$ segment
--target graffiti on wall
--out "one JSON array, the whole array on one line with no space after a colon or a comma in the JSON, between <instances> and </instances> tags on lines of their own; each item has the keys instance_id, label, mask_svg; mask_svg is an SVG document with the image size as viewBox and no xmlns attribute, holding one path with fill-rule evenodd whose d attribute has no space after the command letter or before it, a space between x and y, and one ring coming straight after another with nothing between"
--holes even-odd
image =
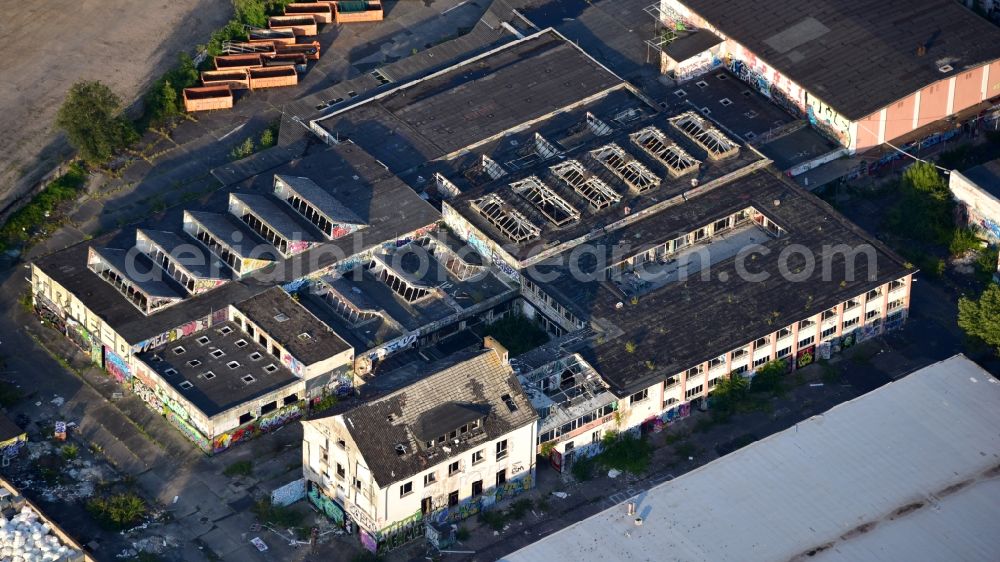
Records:
<instances>
[{"instance_id":1,"label":"graffiti on wall","mask_svg":"<svg viewBox=\"0 0 1000 562\"><path fill-rule=\"evenodd\" d=\"M183 419L179 417L176 413L171 410L166 410L164 414L167 420L184 434L187 438L193 442L204 451L208 452L210 451L208 439L192 425Z\"/></svg>"},{"instance_id":2,"label":"graffiti on wall","mask_svg":"<svg viewBox=\"0 0 1000 562\"><path fill-rule=\"evenodd\" d=\"M365 549L374 554L378 551L378 544L376 540L373 536L363 529L360 532L360 540Z\"/></svg>"},{"instance_id":3,"label":"graffiti on wall","mask_svg":"<svg viewBox=\"0 0 1000 562\"><path fill-rule=\"evenodd\" d=\"M308 498L312 504L323 514L339 526L343 527L345 524L344 512L339 505L330 498L320 492L317 486L311 484L308 494Z\"/></svg>"},{"instance_id":4,"label":"graffiti on wall","mask_svg":"<svg viewBox=\"0 0 1000 562\"><path fill-rule=\"evenodd\" d=\"M214 312L210 315L192 321L134 345L131 350L136 354L147 351L189 335L208 328L218 323L225 322L228 318L228 309L224 308Z\"/></svg>"},{"instance_id":5,"label":"graffiti on wall","mask_svg":"<svg viewBox=\"0 0 1000 562\"><path fill-rule=\"evenodd\" d=\"M465 499L456 505L440 508L426 516L419 511L402 520L395 522L379 532L368 533L361 529L361 541L368 550L381 554L392 550L412 540L425 536L427 523L433 523L443 525L452 523L469 518L491 508L499 503L513 498L530 489L534 482L533 473L526 471L524 475L488 490L479 496ZM353 512L364 515L360 510L352 510L351 516L362 525L372 526L369 518L365 517L360 518ZM313 500L313 489L310 493L310 500L315 504L319 499Z\"/></svg>"},{"instance_id":6,"label":"graffiti on wall","mask_svg":"<svg viewBox=\"0 0 1000 562\"><path fill-rule=\"evenodd\" d=\"M852 169L846 176L848 181L868 175L872 175L884 168L903 158L903 153L912 154L922 149L934 146L952 139L960 134L960 129L952 129L945 132L935 133L917 141L913 141L900 146L898 150L891 150L882 155L879 159L869 162L862 161L857 168Z\"/></svg>"},{"instance_id":7,"label":"graffiti on wall","mask_svg":"<svg viewBox=\"0 0 1000 562\"><path fill-rule=\"evenodd\" d=\"M722 65L722 61L714 54L710 51L705 51L696 56L689 59L678 65L674 70L674 77L677 82L684 82L708 72Z\"/></svg>"},{"instance_id":8,"label":"graffiti on wall","mask_svg":"<svg viewBox=\"0 0 1000 562\"><path fill-rule=\"evenodd\" d=\"M237 444L250 440L254 436L255 428L254 421L250 423L228 432L225 432L213 438L211 445L211 453L219 453Z\"/></svg>"},{"instance_id":9,"label":"graffiti on wall","mask_svg":"<svg viewBox=\"0 0 1000 562\"><path fill-rule=\"evenodd\" d=\"M257 423L257 428L260 433L267 433L273 431L290 422L298 419L302 417L302 409L298 403L285 407L268 416L260 418Z\"/></svg>"},{"instance_id":10,"label":"graffiti on wall","mask_svg":"<svg viewBox=\"0 0 1000 562\"><path fill-rule=\"evenodd\" d=\"M126 361L105 346L105 366L107 371L120 383L125 383L131 379L131 373Z\"/></svg>"},{"instance_id":11,"label":"graffiti on wall","mask_svg":"<svg viewBox=\"0 0 1000 562\"><path fill-rule=\"evenodd\" d=\"M503 260L499 254L494 254L492 260L495 267L504 275L516 283L520 283L520 274L512 267Z\"/></svg>"},{"instance_id":12,"label":"graffiti on wall","mask_svg":"<svg viewBox=\"0 0 1000 562\"><path fill-rule=\"evenodd\" d=\"M416 334L408 334L395 339L384 345L368 353L367 358L372 362L379 361L390 355L399 351L410 347L416 342L417 338Z\"/></svg>"},{"instance_id":13,"label":"graffiti on wall","mask_svg":"<svg viewBox=\"0 0 1000 562\"><path fill-rule=\"evenodd\" d=\"M306 496L306 482L305 478L300 478L273 490L271 494L271 500L272 504L284 507L288 506L302 499Z\"/></svg>"}]
</instances>

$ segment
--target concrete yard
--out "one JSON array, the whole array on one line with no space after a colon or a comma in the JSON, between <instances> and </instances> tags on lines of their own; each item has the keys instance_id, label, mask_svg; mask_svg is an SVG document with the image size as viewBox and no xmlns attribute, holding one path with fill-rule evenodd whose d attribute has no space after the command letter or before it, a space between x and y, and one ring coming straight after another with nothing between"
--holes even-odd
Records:
<instances>
[{"instance_id":1,"label":"concrete yard","mask_svg":"<svg viewBox=\"0 0 1000 562\"><path fill-rule=\"evenodd\" d=\"M127 0L51 0L46 2L9 4L0 25L7 54L0 63L4 86L0 90L0 104L5 110L0 118L0 127L4 132L0 140L0 210L5 208L34 184L69 151L68 145L53 125L57 111L71 85L79 80L99 80L109 86L129 104L139 97L146 86L171 66L180 52L193 52L197 44L206 42L211 32L224 24L232 10L230 2L209 0L160 0L153 2L135 2Z\"/></svg>"}]
</instances>

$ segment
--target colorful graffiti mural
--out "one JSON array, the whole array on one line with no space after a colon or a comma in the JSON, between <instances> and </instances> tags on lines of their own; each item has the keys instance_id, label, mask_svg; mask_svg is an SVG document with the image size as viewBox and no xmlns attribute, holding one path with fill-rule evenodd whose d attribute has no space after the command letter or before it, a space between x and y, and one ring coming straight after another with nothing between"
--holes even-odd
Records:
<instances>
[{"instance_id":1,"label":"colorful graffiti mural","mask_svg":"<svg viewBox=\"0 0 1000 562\"><path fill-rule=\"evenodd\" d=\"M360 532L360 540L365 549L369 551L373 554L377 553L378 549L378 544L375 538L370 534L366 531L362 529Z\"/></svg>"},{"instance_id":2,"label":"colorful graffiti mural","mask_svg":"<svg viewBox=\"0 0 1000 562\"><path fill-rule=\"evenodd\" d=\"M898 150L889 150L878 159L870 162L862 161L857 168L852 169L845 177L849 181L868 175L872 175L884 168L903 158L903 153L912 154L922 149L934 146L941 143L946 142L961 134L960 129L953 129L944 132L935 133L917 141L910 142L900 146ZM909 157L906 162L910 162Z\"/></svg>"},{"instance_id":3,"label":"colorful graffiti mural","mask_svg":"<svg viewBox=\"0 0 1000 562\"><path fill-rule=\"evenodd\" d=\"M317 486L311 484L307 496L310 502L322 513L328 518L341 527L345 526L345 515L343 509L335 502L332 499L321 493Z\"/></svg>"},{"instance_id":4,"label":"colorful graffiti mural","mask_svg":"<svg viewBox=\"0 0 1000 562\"><path fill-rule=\"evenodd\" d=\"M225 432L213 438L210 451L213 453L219 453L235 445L249 440L253 438L255 431L255 426L254 421L229 432Z\"/></svg>"},{"instance_id":5,"label":"colorful graffiti mural","mask_svg":"<svg viewBox=\"0 0 1000 562\"><path fill-rule=\"evenodd\" d=\"M399 351L410 347L416 342L417 338L416 334L408 334L395 339L372 351L367 354L367 358L372 362L379 361L390 355Z\"/></svg>"},{"instance_id":6,"label":"colorful graffiti mural","mask_svg":"<svg viewBox=\"0 0 1000 562\"><path fill-rule=\"evenodd\" d=\"M132 379L130 369L126 361L113 352L110 348L104 347L105 368L119 383L126 383Z\"/></svg>"},{"instance_id":7,"label":"colorful graffiti mural","mask_svg":"<svg viewBox=\"0 0 1000 562\"><path fill-rule=\"evenodd\" d=\"M210 451L210 444L207 438L193 426L179 416L173 410L165 410L164 415L168 421L184 434L190 440L196 444L201 449L206 452Z\"/></svg>"},{"instance_id":8,"label":"colorful graffiti mural","mask_svg":"<svg viewBox=\"0 0 1000 562\"><path fill-rule=\"evenodd\" d=\"M187 323L183 325L165 332L153 338L148 339L132 346L133 353L140 353L160 346L183 337L208 328L218 323L225 322L228 318L228 308L223 308L214 312L210 315Z\"/></svg>"},{"instance_id":9,"label":"colorful graffiti mural","mask_svg":"<svg viewBox=\"0 0 1000 562\"><path fill-rule=\"evenodd\" d=\"M285 507L294 503L306 497L306 482L305 478L300 478L273 490L271 494L271 500L272 504Z\"/></svg>"},{"instance_id":10,"label":"colorful graffiti mural","mask_svg":"<svg viewBox=\"0 0 1000 562\"><path fill-rule=\"evenodd\" d=\"M301 404L294 404L285 407L277 411L272 415L260 418L257 423L257 430L262 433L267 433L273 431L290 422L301 418L303 414Z\"/></svg>"}]
</instances>

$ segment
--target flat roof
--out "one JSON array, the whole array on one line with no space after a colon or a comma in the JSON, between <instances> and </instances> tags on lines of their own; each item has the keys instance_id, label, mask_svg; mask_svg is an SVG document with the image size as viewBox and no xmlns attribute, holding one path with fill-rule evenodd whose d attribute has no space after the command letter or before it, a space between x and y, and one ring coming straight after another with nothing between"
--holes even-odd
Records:
<instances>
[{"instance_id":1,"label":"flat roof","mask_svg":"<svg viewBox=\"0 0 1000 562\"><path fill-rule=\"evenodd\" d=\"M232 166L215 175L231 180L230 188L217 191L200 201L168 209L163 215L146 218L139 226L144 229L181 233L184 211L188 212L228 242L234 239L247 243L239 248L248 253L256 245L268 246L245 225L227 212L230 190L261 195L273 193L273 174L309 177L343 203L369 226L350 235L326 242L287 259L275 257L276 263L212 290L191 297L147 316L138 310L112 286L87 269L87 249L91 246L127 250L135 245L135 228L128 228L77 244L38 259L34 264L79 299L129 343L138 344L234 303L244 300L274 285L283 285L335 264L361 251L401 237L411 232L435 224L440 218L440 213L397 177L354 144L346 143L309 151L305 155L266 167Z\"/></svg>"},{"instance_id":2,"label":"flat roof","mask_svg":"<svg viewBox=\"0 0 1000 562\"><path fill-rule=\"evenodd\" d=\"M633 95L622 92L610 96L604 101L567 113L540 130L533 129L490 146L484 151L504 172L504 176L494 180L486 173L474 174L472 170L454 171L448 176L462 189L462 193L444 203L489 237L503 244L505 250L519 261L537 260L540 252L584 237L660 206L692 188L692 180L704 185L756 163L763 165L765 158L744 144L734 135L720 130L739 150L739 154L714 161L705 150L671 123L681 112L668 114L658 113ZM534 175L579 213L579 218L560 225L556 224L510 185ZM499 196L507 207L515 210L539 230L538 235L522 242L514 242L473 205L491 193ZM698 162L697 166L677 177L672 176L666 165L630 137L651 127L662 134L664 144L675 144ZM595 151L613 144L623 151L626 159L634 160L651 173L659 184L640 193L595 156ZM605 207L597 209L584 194L571 187L553 168L572 160L580 164L584 175L600 180L614 192L618 200ZM559 150L559 154L545 159L532 152L526 157L526 147L534 146L536 132ZM606 134L597 135L586 123L595 118L607 127ZM705 118L713 126L719 126Z\"/></svg>"},{"instance_id":3,"label":"flat roof","mask_svg":"<svg viewBox=\"0 0 1000 562\"><path fill-rule=\"evenodd\" d=\"M328 326L307 310L280 287L274 286L233 306L285 348L294 357L308 366L350 349L350 345L346 342Z\"/></svg>"},{"instance_id":4,"label":"flat roof","mask_svg":"<svg viewBox=\"0 0 1000 562\"><path fill-rule=\"evenodd\" d=\"M315 120L313 124L338 137L351 139L396 171L406 170L465 148L523 123L534 120L610 89L624 87L621 79L552 30L545 30L529 37L509 43L480 56L473 57L422 79L410 82Z\"/></svg>"},{"instance_id":5,"label":"flat roof","mask_svg":"<svg viewBox=\"0 0 1000 562\"><path fill-rule=\"evenodd\" d=\"M911 273L901 258L821 200L766 168L706 191L685 194L682 202L590 242L593 252L568 251L525 271L530 280L579 318L603 333L602 337L589 339L573 347L603 376L620 396L632 393L799 320L818 313L884 283ZM787 231L777 238L755 228L746 239L736 229L709 243L706 258L712 262L708 279L693 267L686 280L673 279L632 299L619 286L596 274L617 261L706 226L751 206ZM871 248L875 259L871 272L863 250L854 261L855 276L848 276L845 254L836 247ZM735 255L759 243L768 253L745 260L746 273L767 275L763 281L740 273ZM812 252L817 267L804 272L804 257L783 261L780 254L788 247ZM801 278L794 281L781 274L782 267ZM627 341L636 346L632 352L625 350ZM829 255L829 267L820 266ZM690 262L701 268L697 257Z\"/></svg>"},{"instance_id":6,"label":"flat roof","mask_svg":"<svg viewBox=\"0 0 1000 562\"><path fill-rule=\"evenodd\" d=\"M154 371L178 393L209 417L216 415L255 398L266 395L300 380L276 357L272 355L234 322L227 321L138 354L137 358ZM236 361L236 367L229 366ZM206 376L210 372L215 376Z\"/></svg>"},{"instance_id":7,"label":"flat roof","mask_svg":"<svg viewBox=\"0 0 1000 562\"><path fill-rule=\"evenodd\" d=\"M996 198L1000 199L1000 158L975 166L959 174L965 177L981 189Z\"/></svg>"},{"instance_id":8,"label":"flat roof","mask_svg":"<svg viewBox=\"0 0 1000 562\"><path fill-rule=\"evenodd\" d=\"M639 527L621 504L556 532L505 557L506 562L549 560L658 560L667 552L672 559L707 561L842 560L988 560L1000 550L996 522L1000 514L1000 432L1000 381L960 354L930 366L730 454L631 498L644 522Z\"/></svg>"},{"instance_id":9,"label":"flat roof","mask_svg":"<svg viewBox=\"0 0 1000 562\"><path fill-rule=\"evenodd\" d=\"M858 120L937 81L1000 58L1000 29L954 0L887 0L875 3L868 0L794 0L779 2L767 0L679 0L721 32L742 45L816 97L850 120ZM921 56L916 52L922 44L927 52ZM945 72L938 69L947 64L952 68Z\"/></svg>"},{"instance_id":10,"label":"flat roof","mask_svg":"<svg viewBox=\"0 0 1000 562\"><path fill-rule=\"evenodd\" d=\"M675 61L682 62L724 42L719 36L706 29L699 29L680 32L678 37L663 47L663 52L669 57Z\"/></svg>"}]
</instances>

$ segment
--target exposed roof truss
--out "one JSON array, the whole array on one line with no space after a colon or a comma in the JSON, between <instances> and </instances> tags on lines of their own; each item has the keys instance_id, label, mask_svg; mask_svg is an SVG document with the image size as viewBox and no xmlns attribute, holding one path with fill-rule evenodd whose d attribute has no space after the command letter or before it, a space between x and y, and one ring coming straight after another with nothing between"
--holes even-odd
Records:
<instances>
[{"instance_id":1,"label":"exposed roof truss","mask_svg":"<svg viewBox=\"0 0 1000 562\"><path fill-rule=\"evenodd\" d=\"M573 206L540 180L537 176L532 175L522 180L510 183L512 190L526 199L549 220L557 226L562 226L580 219L580 213Z\"/></svg>"},{"instance_id":2,"label":"exposed roof truss","mask_svg":"<svg viewBox=\"0 0 1000 562\"><path fill-rule=\"evenodd\" d=\"M737 155L739 151L739 145L730 139L721 131L708 121L692 111L688 111L671 119L671 123L707 151L711 159L718 160Z\"/></svg>"},{"instance_id":3,"label":"exposed roof truss","mask_svg":"<svg viewBox=\"0 0 1000 562\"><path fill-rule=\"evenodd\" d=\"M641 193L658 187L660 183L660 178L616 144L610 143L592 151L589 153L630 186Z\"/></svg>"},{"instance_id":4,"label":"exposed roof truss","mask_svg":"<svg viewBox=\"0 0 1000 562\"><path fill-rule=\"evenodd\" d=\"M675 142L654 126L650 126L629 135L633 142L656 159L667 168L671 176L676 178L689 173L697 172L700 166L700 161L691 156Z\"/></svg>"},{"instance_id":5,"label":"exposed roof truss","mask_svg":"<svg viewBox=\"0 0 1000 562\"><path fill-rule=\"evenodd\" d=\"M518 244L526 242L540 235L540 229L522 214L509 206L497 194L490 194L471 202L471 206L491 224L503 233L511 241Z\"/></svg>"},{"instance_id":6,"label":"exposed roof truss","mask_svg":"<svg viewBox=\"0 0 1000 562\"><path fill-rule=\"evenodd\" d=\"M591 206L598 210L606 208L620 201L622 196L600 179L589 174L580 162L576 160L567 160L551 167L551 171L574 190L578 194L588 200Z\"/></svg>"}]
</instances>

